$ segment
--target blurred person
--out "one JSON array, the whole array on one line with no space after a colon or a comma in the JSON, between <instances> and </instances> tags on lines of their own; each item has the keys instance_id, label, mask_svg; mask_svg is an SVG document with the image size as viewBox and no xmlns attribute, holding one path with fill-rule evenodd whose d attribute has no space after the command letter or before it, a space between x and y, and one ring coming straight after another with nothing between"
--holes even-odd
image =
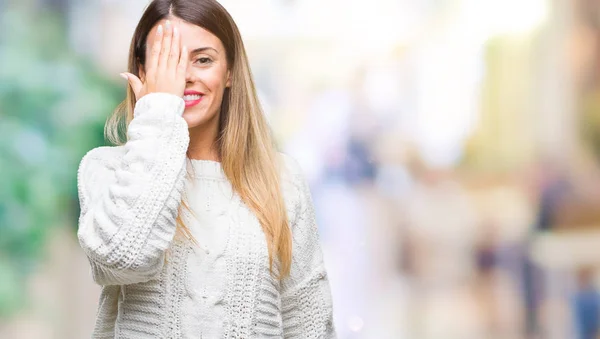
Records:
<instances>
[{"instance_id":1,"label":"blurred person","mask_svg":"<svg viewBox=\"0 0 600 339\"><path fill-rule=\"evenodd\" d=\"M588 267L580 269L577 273L577 280L578 288L572 300L573 310L577 336L577 339L597 339L599 334L600 320L600 294L594 283L594 270Z\"/></svg>"},{"instance_id":2,"label":"blurred person","mask_svg":"<svg viewBox=\"0 0 600 339\"><path fill-rule=\"evenodd\" d=\"M486 221L481 224L482 232L478 240L476 241L474 250L475 258L476 279L474 285L480 307L484 329L486 333L486 337L495 338L499 338L510 337L511 326L506 325L503 318L502 301L506 302L508 292L501 297L505 300L500 300L499 295L503 289L507 290L503 283L503 273L501 269L501 249L503 245L501 241L497 223L493 221Z\"/></svg>"},{"instance_id":3,"label":"blurred person","mask_svg":"<svg viewBox=\"0 0 600 339\"><path fill-rule=\"evenodd\" d=\"M525 330L527 338L537 338L543 334L540 322L540 312L544 301L548 300L547 279L545 270L532 259L530 249L537 235L543 232L552 231L557 226L560 208L565 202L572 189L567 177L566 169L559 161L548 159L543 161L540 165L537 183L538 187L539 200L537 208L537 217L530 232L528 232L523 244L522 277L522 284L525 313Z\"/></svg>"},{"instance_id":4,"label":"blurred person","mask_svg":"<svg viewBox=\"0 0 600 339\"><path fill-rule=\"evenodd\" d=\"M373 156L369 148L369 142L353 136L348 140L347 149L347 153L348 155L345 160L344 172L347 179L350 183L359 183L363 181L373 184L372 181L376 178L377 166L372 160Z\"/></svg>"},{"instance_id":5,"label":"blurred person","mask_svg":"<svg viewBox=\"0 0 600 339\"><path fill-rule=\"evenodd\" d=\"M214 338L284 337L289 338L335 338L331 295L308 185L296 161L276 151L258 100L241 36L229 13L214 0L155 0L149 4L135 30L130 49L128 72L122 74L129 82L127 98L107 123L107 137L119 146L94 148L80 162L78 184L81 209L78 238L91 266L93 278L102 288L93 338L203 337ZM126 137L119 134L120 129L125 129Z\"/></svg>"}]
</instances>

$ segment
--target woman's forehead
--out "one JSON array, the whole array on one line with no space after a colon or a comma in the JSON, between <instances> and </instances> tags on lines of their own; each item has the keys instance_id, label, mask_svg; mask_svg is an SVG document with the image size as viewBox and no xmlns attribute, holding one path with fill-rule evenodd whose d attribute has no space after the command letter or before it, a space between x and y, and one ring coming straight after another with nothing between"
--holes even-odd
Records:
<instances>
[{"instance_id":1,"label":"woman's forehead","mask_svg":"<svg viewBox=\"0 0 600 339\"><path fill-rule=\"evenodd\" d=\"M220 39L209 31L197 25L188 22L176 17L170 17L169 19L171 22L172 26L177 27L181 36L181 44L187 46L189 51L199 48L210 47L221 53L224 48ZM155 41L157 29L159 25L165 26L167 19L162 19L155 24L149 33L147 39L147 50L149 50Z\"/></svg>"}]
</instances>

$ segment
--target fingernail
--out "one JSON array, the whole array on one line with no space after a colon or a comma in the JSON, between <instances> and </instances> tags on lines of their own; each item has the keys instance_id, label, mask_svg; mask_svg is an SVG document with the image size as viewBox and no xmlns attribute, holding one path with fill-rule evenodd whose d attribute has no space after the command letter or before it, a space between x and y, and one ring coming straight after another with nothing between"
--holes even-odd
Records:
<instances>
[{"instance_id":1,"label":"fingernail","mask_svg":"<svg viewBox=\"0 0 600 339\"><path fill-rule=\"evenodd\" d=\"M169 20L167 20L166 23L166 29L169 29L171 25L171 24Z\"/></svg>"},{"instance_id":2,"label":"fingernail","mask_svg":"<svg viewBox=\"0 0 600 339\"><path fill-rule=\"evenodd\" d=\"M173 34L176 36L178 33L178 28L177 27L173 27Z\"/></svg>"},{"instance_id":3,"label":"fingernail","mask_svg":"<svg viewBox=\"0 0 600 339\"><path fill-rule=\"evenodd\" d=\"M163 29L161 24L160 26L159 24L157 31L157 35L163 34L162 33Z\"/></svg>"},{"instance_id":4,"label":"fingernail","mask_svg":"<svg viewBox=\"0 0 600 339\"><path fill-rule=\"evenodd\" d=\"M124 73L120 73L120 76L126 80L128 80L128 76Z\"/></svg>"}]
</instances>

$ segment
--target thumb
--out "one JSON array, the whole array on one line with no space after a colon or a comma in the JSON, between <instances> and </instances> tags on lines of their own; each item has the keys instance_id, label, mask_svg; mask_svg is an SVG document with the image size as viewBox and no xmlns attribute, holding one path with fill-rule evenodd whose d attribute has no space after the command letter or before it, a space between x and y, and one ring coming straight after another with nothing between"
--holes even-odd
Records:
<instances>
[{"instance_id":1,"label":"thumb","mask_svg":"<svg viewBox=\"0 0 600 339\"><path fill-rule=\"evenodd\" d=\"M143 84L139 78L133 74L126 72L120 73L120 75L127 80L132 89L136 96L136 98L138 98L143 86Z\"/></svg>"}]
</instances>

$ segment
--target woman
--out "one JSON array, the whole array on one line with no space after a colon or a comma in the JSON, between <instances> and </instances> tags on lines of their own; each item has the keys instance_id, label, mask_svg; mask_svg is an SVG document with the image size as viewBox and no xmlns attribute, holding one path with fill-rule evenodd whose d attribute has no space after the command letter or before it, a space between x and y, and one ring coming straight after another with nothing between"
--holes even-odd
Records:
<instances>
[{"instance_id":1,"label":"woman","mask_svg":"<svg viewBox=\"0 0 600 339\"><path fill-rule=\"evenodd\" d=\"M78 178L81 209L78 237L91 265L94 281L103 286L93 338L335 338L329 285L324 267L309 189L295 161L276 152L257 98L241 36L230 15L214 0L156 0L151 2L139 22L131 43L128 72L122 74L129 82L128 97L107 124L106 135L120 146L94 148L81 161ZM121 126L126 127L126 138L119 135Z\"/></svg>"}]
</instances>

